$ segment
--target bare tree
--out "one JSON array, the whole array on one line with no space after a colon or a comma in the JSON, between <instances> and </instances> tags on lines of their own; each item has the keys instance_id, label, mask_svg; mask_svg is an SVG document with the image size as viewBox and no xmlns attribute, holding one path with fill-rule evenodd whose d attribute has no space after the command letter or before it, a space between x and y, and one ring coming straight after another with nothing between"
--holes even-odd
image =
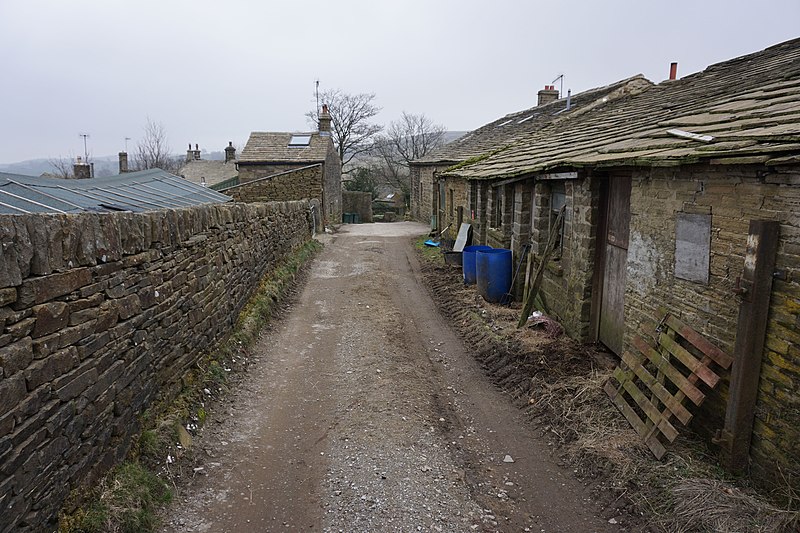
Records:
<instances>
[{"instance_id":1,"label":"bare tree","mask_svg":"<svg viewBox=\"0 0 800 533\"><path fill-rule=\"evenodd\" d=\"M410 190L409 175L409 163L422 157L444 144L444 135L446 131L444 126L435 124L423 114L416 115L403 112L399 120L391 122L385 135L378 135L369 153L381 160L383 177L387 183L406 192Z\"/></svg>"},{"instance_id":2,"label":"bare tree","mask_svg":"<svg viewBox=\"0 0 800 533\"><path fill-rule=\"evenodd\" d=\"M62 156L58 156L57 158L52 158L48 159L48 164L55 170L51 174L57 178L70 179L74 177L72 158L66 158Z\"/></svg>"},{"instance_id":3,"label":"bare tree","mask_svg":"<svg viewBox=\"0 0 800 533\"><path fill-rule=\"evenodd\" d=\"M178 171L180 164L179 158L172 155L169 150L169 142L163 125L148 118L144 130L144 135L137 144L132 159L134 170L142 170L154 168L159 168L174 173Z\"/></svg>"},{"instance_id":4,"label":"bare tree","mask_svg":"<svg viewBox=\"0 0 800 533\"><path fill-rule=\"evenodd\" d=\"M412 161L422 158L433 150L443 145L446 130L444 126L435 124L423 114L409 114L404 111L400 119L389 124L386 136L381 136L378 141L390 145L397 159L407 165Z\"/></svg>"},{"instance_id":5,"label":"bare tree","mask_svg":"<svg viewBox=\"0 0 800 533\"><path fill-rule=\"evenodd\" d=\"M327 105L331 116L331 136L344 166L351 162L356 156L369 150L373 139L383 128L379 125L371 123L370 120L380 112L380 108L374 105L375 94L364 93L358 94L349 94L336 89L321 92L319 96L320 102ZM316 126L319 118L319 110L315 110L305 114ZM346 173L352 169L345 169Z\"/></svg>"}]
</instances>

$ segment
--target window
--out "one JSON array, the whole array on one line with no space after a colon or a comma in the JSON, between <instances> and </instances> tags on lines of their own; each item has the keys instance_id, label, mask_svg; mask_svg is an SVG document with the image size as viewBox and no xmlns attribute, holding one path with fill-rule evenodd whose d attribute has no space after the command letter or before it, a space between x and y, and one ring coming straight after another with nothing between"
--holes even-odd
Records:
<instances>
[{"instance_id":1,"label":"window","mask_svg":"<svg viewBox=\"0 0 800 533\"><path fill-rule=\"evenodd\" d=\"M557 231L553 255L553 260L558 260L562 257L564 236L564 220L566 212L557 228L556 223L560 210L566 205L566 197L565 182L561 181L552 183L550 190L550 213L549 232Z\"/></svg>"},{"instance_id":2,"label":"window","mask_svg":"<svg viewBox=\"0 0 800 533\"><path fill-rule=\"evenodd\" d=\"M498 228L502 227L503 215L503 203L502 201L504 186L497 187L493 187L491 195L492 201L492 220L491 227Z\"/></svg>"},{"instance_id":3,"label":"window","mask_svg":"<svg viewBox=\"0 0 800 533\"><path fill-rule=\"evenodd\" d=\"M292 135L288 145L291 147L304 147L310 145L311 135Z\"/></svg>"}]
</instances>

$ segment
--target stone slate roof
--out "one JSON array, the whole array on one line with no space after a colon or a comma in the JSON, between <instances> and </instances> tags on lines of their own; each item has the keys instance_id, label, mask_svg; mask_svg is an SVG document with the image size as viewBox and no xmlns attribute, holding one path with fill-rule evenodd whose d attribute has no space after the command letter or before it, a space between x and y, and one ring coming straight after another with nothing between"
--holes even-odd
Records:
<instances>
[{"instance_id":1,"label":"stone slate roof","mask_svg":"<svg viewBox=\"0 0 800 533\"><path fill-rule=\"evenodd\" d=\"M200 185L202 182L201 178L205 178L206 186L211 186L239 175L234 161L227 162L218 160L192 160L184 164L178 172L179 175L187 180Z\"/></svg>"},{"instance_id":2,"label":"stone slate roof","mask_svg":"<svg viewBox=\"0 0 800 533\"><path fill-rule=\"evenodd\" d=\"M152 169L109 177L85 179L60 179L0 173L0 214L101 212L122 211L140 212L166 208L178 208L213 203L223 203L233 200L228 196L190 182L160 169Z\"/></svg>"},{"instance_id":3,"label":"stone slate roof","mask_svg":"<svg viewBox=\"0 0 800 533\"><path fill-rule=\"evenodd\" d=\"M509 114L479 128L411 163L413 164L431 165L438 164L453 164L474 158L503 147L540 129L555 119L585 111L605 101L640 92L654 85L640 74L607 86L592 89L570 96L570 110L566 110L566 98L562 98L550 103Z\"/></svg>"},{"instance_id":4,"label":"stone slate roof","mask_svg":"<svg viewBox=\"0 0 800 533\"><path fill-rule=\"evenodd\" d=\"M321 162L325 161L329 144L332 139L328 136L320 136L319 132L294 133L282 132L252 132L246 145L239 158L239 164L266 163L302 163ZM294 135L311 135L309 146L289 146L289 142Z\"/></svg>"},{"instance_id":5,"label":"stone slate roof","mask_svg":"<svg viewBox=\"0 0 800 533\"><path fill-rule=\"evenodd\" d=\"M527 174L586 167L631 166L672 166L690 163L761 164L800 163L800 38L755 53L710 66L703 71L678 80L664 82L640 94L608 102L589 111L551 124L519 140L478 162L448 169L447 174L473 179L510 178ZM711 139L686 138L683 132L711 137Z\"/></svg>"}]
</instances>

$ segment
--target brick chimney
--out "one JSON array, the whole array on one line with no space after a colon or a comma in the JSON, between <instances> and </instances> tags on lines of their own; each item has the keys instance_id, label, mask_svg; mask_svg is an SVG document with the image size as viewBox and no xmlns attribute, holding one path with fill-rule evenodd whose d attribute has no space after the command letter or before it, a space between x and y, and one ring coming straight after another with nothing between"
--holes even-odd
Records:
<instances>
[{"instance_id":1,"label":"brick chimney","mask_svg":"<svg viewBox=\"0 0 800 533\"><path fill-rule=\"evenodd\" d=\"M322 111L319 116L319 132L321 136L330 136L331 128L331 116L330 116L327 104L323 104Z\"/></svg>"},{"instance_id":2,"label":"brick chimney","mask_svg":"<svg viewBox=\"0 0 800 533\"><path fill-rule=\"evenodd\" d=\"M554 89L555 85L545 85L544 89L538 92L538 101L537 105L540 106L547 104L554 101L558 100L559 96L559 91Z\"/></svg>"},{"instance_id":3,"label":"brick chimney","mask_svg":"<svg viewBox=\"0 0 800 533\"><path fill-rule=\"evenodd\" d=\"M676 80L677 78L677 73L678 63L673 61L670 65L669 81L670 80Z\"/></svg>"},{"instance_id":4,"label":"brick chimney","mask_svg":"<svg viewBox=\"0 0 800 533\"><path fill-rule=\"evenodd\" d=\"M235 161L236 155L236 150L233 146L231 141L229 141L229 145L224 149L225 155L225 162Z\"/></svg>"},{"instance_id":5,"label":"brick chimney","mask_svg":"<svg viewBox=\"0 0 800 533\"><path fill-rule=\"evenodd\" d=\"M75 179L87 179L91 178L91 169L90 165L83 161L79 155L76 162L73 167L73 172Z\"/></svg>"},{"instance_id":6,"label":"brick chimney","mask_svg":"<svg viewBox=\"0 0 800 533\"><path fill-rule=\"evenodd\" d=\"M127 152L123 151L118 153L119 161L119 174L128 173L128 156Z\"/></svg>"}]
</instances>

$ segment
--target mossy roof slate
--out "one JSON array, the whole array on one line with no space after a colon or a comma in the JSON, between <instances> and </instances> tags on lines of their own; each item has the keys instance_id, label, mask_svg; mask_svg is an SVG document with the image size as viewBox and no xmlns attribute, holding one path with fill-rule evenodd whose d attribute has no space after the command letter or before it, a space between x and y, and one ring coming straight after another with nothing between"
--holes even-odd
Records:
<instances>
[{"instance_id":1,"label":"mossy roof slate","mask_svg":"<svg viewBox=\"0 0 800 533\"><path fill-rule=\"evenodd\" d=\"M506 115L475 130L415 161L411 164L423 165L452 164L468 160L500 148L542 128L554 121L564 117L584 112L592 107L612 99L644 90L653 84L640 74L607 86L592 89L570 96L570 110L566 110L566 98Z\"/></svg>"},{"instance_id":2,"label":"mossy roof slate","mask_svg":"<svg viewBox=\"0 0 800 533\"><path fill-rule=\"evenodd\" d=\"M444 172L469 179L503 179L541 172L589 167L630 166L667 166L705 161L719 163L725 158L766 156L758 160L768 161L772 157L790 160L800 146L800 38L758 52L710 66L703 71L678 80L664 82L645 91L604 102L584 112L567 116L510 141L493 155ZM673 129L713 136L710 142L681 138L667 132Z\"/></svg>"}]
</instances>

